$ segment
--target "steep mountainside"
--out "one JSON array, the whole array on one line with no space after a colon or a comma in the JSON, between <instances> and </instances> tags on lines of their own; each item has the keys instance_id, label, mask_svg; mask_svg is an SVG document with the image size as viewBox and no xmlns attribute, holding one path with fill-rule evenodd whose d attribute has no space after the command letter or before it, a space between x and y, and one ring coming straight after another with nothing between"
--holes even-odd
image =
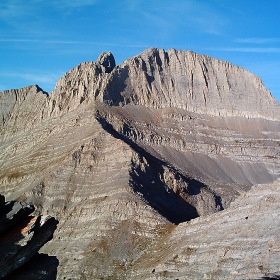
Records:
<instances>
[{"instance_id":1,"label":"steep mountainside","mask_svg":"<svg viewBox=\"0 0 280 280\"><path fill-rule=\"evenodd\" d=\"M33 203L39 213L51 215L60 221L52 240L41 251L59 258L58 279L175 279L251 279L279 272L276 261L279 257L279 224L277 220L279 209L268 193L278 193L279 181L272 182L280 176L279 152L280 148L280 106L257 77L245 70L229 63L194 53L174 50L149 49L141 54L129 59L117 67L112 53L102 53L96 62L83 63L72 69L59 80L54 91L49 96L37 86L32 86L0 93L1 130L0 135L0 192L9 198ZM257 222L260 217L272 213L261 227ZM267 253L266 241L271 243L271 252ZM253 258L257 250L262 257ZM233 236L224 233L231 231Z\"/></svg>"}]
</instances>

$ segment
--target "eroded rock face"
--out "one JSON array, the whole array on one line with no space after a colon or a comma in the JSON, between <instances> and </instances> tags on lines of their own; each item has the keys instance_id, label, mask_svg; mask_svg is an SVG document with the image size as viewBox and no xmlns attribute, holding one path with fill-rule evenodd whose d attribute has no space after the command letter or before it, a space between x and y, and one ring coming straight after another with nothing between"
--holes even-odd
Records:
<instances>
[{"instance_id":1,"label":"eroded rock face","mask_svg":"<svg viewBox=\"0 0 280 280\"><path fill-rule=\"evenodd\" d=\"M1 203L0 228L0 251L1 255L0 260L0 278L11 279L32 279L36 274L38 279L55 279L58 262L54 266L54 260L50 266L47 255L44 259L44 262L40 264L37 257L35 262L32 260L42 246L52 238L55 228L56 230L57 222L53 217L33 216L29 215L34 211L34 207L32 204L13 201L6 202L6 204L2 198ZM24 271L24 276L23 278L22 271Z\"/></svg>"},{"instance_id":2,"label":"eroded rock face","mask_svg":"<svg viewBox=\"0 0 280 280\"><path fill-rule=\"evenodd\" d=\"M172 233L166 234L164 239L160 239L135 262L134 271L131 275L131 279L213 279L279 279L279 252L280 246L278 217L279 213L278 199L279 195L280 181L278 180L273 183L253 186L251 190L243 194L232 203L230 208L212 215L195 219L188 223L183 223L176 227Z\"/></svg>"},{"instance_id":3,"label":"eroded rock face","mask_svg":"<svg viewBox=\"0 0 280 280\"><path fill-rule=\"evenodd\" d=\"M84 62L68 72L57 82L55 90L51 94L43 113L46 118L50 116L54 117L56 116L60 116L68 112L76 109L81 103L88 103L93 100L101 100L102 96L99 92L102 92L108 81L109 73L115 68L115 60L112 54L110 53L102 53L96 62Z\"/></svg>"},{"instance_id":4,"label":"eroded rock face","mask_svg":"<svg viewBox=\"0 0 280 280\"><path fill-rule=\"evenodd\" d=\"M16 89L0 92L0 116L1 140L6 135L10 133L12 137L12 135L20 135L23 131L28 131L33 128L40 123L43 117L43 109L45 108L48 94L36 85L33 86L29 86L25 88L20 89Z\"/></svg>"},{"instance_id":5,"label":"eroded rock face","mask_svg":"<svg viewBox=\"0 0 280 280\"><path fill-rule=\"evenodd\" d=\"M239 116L279 120L279 104L271 95L269 91L265 88L260 79L244 69L233 65L225 61L221 61L204 55L199 55L191 51L188 52L171 49L166 52L162 49L158 49L152 48L126 61L113 71L111 78L112 82L107 84L108 96L105 94L104 98L107 103L116 105L123 104L143 105L150 108L181 108L191 112L216 116ZM112 88L116 86L119 88L119 98L116 100L112 100L111 95ZM270 107L270 113L266 110Z\"/></svg>"},{"instance_id":6,"label":"eroded rock face","mask_svg":"<svg viewBox=\"0 0 280 280\"><path fill-rule=\"evenodd\" d=\"M255 259L249 272L247 260L237 257L233 262L240 270L232 270L229 259L224 258L226 265L219 264L213 256L224 246L234 251L233 240L226 237L225 231L238 232L237 243L251 256L257 245L252 243L245 247L253 232L258 232L257 237L262 243L267 239L279 242L278 225L271 219L266 219L266 226L273 229L266 238L263 231L257 231L258 223L243 239L239 221L242 213L231 208L238 196L242 210L246 208L246 194L254 184L263 184L262 191L276 189L279 181L269 184L280 176L279 145L279 134L280 130L279 105L257 77L241 68L206 56L184 51L151 49L116 66L112 53L102 53L96 62L83 63L72 69L59 80L54 91L48 96L36 86L0 94L0 111L3 120L0 135L0 174L1 192L11 199L32 202L36 207L36 214L51 215L60 221L52 241L40 251L59 258L58 279L70 278L91 279L155 279L159 277L166 279L202 279L205 275L217 279L243 279L247 272L254 277L260 277L277 272L276 263L272 262L265 271L256 268L262 266L260 257ZM268 213L276 204L268 203L258 212L254 210L250 215L255 222L261 214ZM253 194L250 207L261 202ZM177 244L184 244L182 252L177 248ZM261 246L259 250L264 253L267 247ZM276 248L273 256L278 257ZM35 108L31 113L30 106Z\"/></svg>"}]
</instances>

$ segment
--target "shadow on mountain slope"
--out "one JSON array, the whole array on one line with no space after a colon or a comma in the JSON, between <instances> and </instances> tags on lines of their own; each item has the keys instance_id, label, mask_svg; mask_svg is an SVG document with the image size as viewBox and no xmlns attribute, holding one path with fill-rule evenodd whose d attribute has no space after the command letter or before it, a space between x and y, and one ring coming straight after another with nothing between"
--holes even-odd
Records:
<instances>
[{"instance_id":1,"label":"shadow on mountain slope","mask_svg":"<svg viewBox=\"0 0 280 280\"><path fill-rule=\"evenodd\" d=\"M171 222L177 224L199 217L195 199L186 199L188 198L208 193L212 198L216 208L220 210L224 209L221 201L221 197L212 192L206 185L192 178L187 178L165 162L149 153L142 148L125 135L120 133L114 129L112 125L103 117L102 117L97 110L95 117L102 126L104 130L111 134L114 137L123 141L131 147L138 154L138 158L132 159L130 174L131 179L130 184L133 190L138 194L152 207L159 213ZM178 185L178 190L177 188L173 185Z\"/></svg>"},{"instance_id":2,"label":"shadow on mountain slope","mask_svg":"<svg viewBox=\"0 0 280 280\"><path fill-rule=\"evenodd\" d=\"M172 223L177 224L196 218L199 216L195 207L185 201L180 195L176 193L170 188L166 185L163 179L164 175L164 168L160 165L150 161L148 163L140 154L137 160L132 160L132 164L130 172L130 178L131 176L130 184L133 190L138 194L152 207L159 213L166 218Z\"/></svg>"}]
</instances>

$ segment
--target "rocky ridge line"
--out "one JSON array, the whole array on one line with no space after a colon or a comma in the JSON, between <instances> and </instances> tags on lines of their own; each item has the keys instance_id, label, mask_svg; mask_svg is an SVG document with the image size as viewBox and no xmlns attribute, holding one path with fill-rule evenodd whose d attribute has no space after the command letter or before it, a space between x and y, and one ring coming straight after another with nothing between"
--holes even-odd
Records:
<instances>
[{"instance_id":1,"label":"rocky ridge line","mask_svg":"<svg viewBox=\"0 0 280 280\"><path fill-rule=\"evenodd\" d=\"M257 78L242 68L195 53L171 50L150 49L116 66L112 54L108 53L100 55L97 62L82 63L61 77L52 95L41 94L37 86L16 91L31 98L22 99L21 106L10 106L1 131L0 146L1 151L0 174L1 191L10 198L33 202L38 212L56 217L60 222L53 240L43 248L42 252L58 256L59 262L58 279L70 278L101 279L105 277L116 279L153 279L157 276L172 279L180 275L193 275L194 279L202 279L201 270L211 277L210 267L217 267L219 275L227 275L226 279L243 279L246 272L246 264L242 258L235 260L241 271L237 276L230 273L230 266L216 265L214 256L204 268L205 256L219 253L214 250L198 252L187 248L176 262L177 241L187 246L196 238L196 244L201 244L210 237L211 229L207 228L206 222L216 218L213 228L224 228L223 214L234 217L235 211L231 212L230 203L238 197L249 191L253 184L267 184L280 176L279 146L279 105ZM252 275L264 276L277 271L273 265L260 272L256 267L264 265L258 259L252 263ZM192 223L183 222L200 216L192 221L208 233L192 236ZM34 106L33 114L25 115L25 106ZM268 219L267 226L277 230L277 225ZM12 91L7 91L3 100L6 105ZM182 262L182 274L174 270ZM239 213L234 224L238 232ZM234 250L234 246L225 240L225 244ZM187 230L191 233L186 237L181 233ZM193 262L203 266L195 265L193 270L189 270ZM227 207L226 212L215 213ZM241 240L244 233L239 231ZM153 260L148 264L144 261ZM277 245L275 253L277 259Z\"/></svg>"}]
</instances>

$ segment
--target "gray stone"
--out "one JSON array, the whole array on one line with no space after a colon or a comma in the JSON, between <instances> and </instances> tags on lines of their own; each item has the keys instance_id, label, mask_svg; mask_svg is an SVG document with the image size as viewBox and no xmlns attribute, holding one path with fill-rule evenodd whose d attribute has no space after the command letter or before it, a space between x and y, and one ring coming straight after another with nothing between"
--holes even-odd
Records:
<instances>
[{"instance_id":1,"label":"gray stone","mask_svg":"<svg viewBox=\"0 0 280 280\"><path fill-rule=\"evenodd\" d=\"M37 253L42 246L52 238L55 228L56 230L57 222L53 217L31 216L30 215L34 210L34 206L26 203L22 203L15 201L6 202L1 211L0 226L0 278L7 277L10 279L12 273L19 280L21 273L18 269L24 266L24 275L27 275L31 276L36 270L36 274L44 274L38 259L34 262L30 261ZM51 265L53 273L56 271L57 267ZM46 278L47 273L44 278L42 277L36 279L55 279L53 278ZM45 262L48 263L48 259L45 255ZM29 263L29 268L25 267L26 263ZM29 279L33 279L30 276Z\"/></svg>"},{"instance_id":2,"label":"gray stone","mask_svg":"<svg viewBox=\"0 0 280 280\"><path fill-rule=\"evenodd\" d=\"M279 104L256 76L242 68L234 66L227 62L190 52L172 50L148 49L141 54L124 61L121 65L115 66L113 56L109 53L100 55L97 62L85 62L72 69L59 80L54 91L48 96L36 86L0 93L0 112L3 119L0 134L0 176L1 192L10 200L18 199L34 203L38 215L51 215L60 222L52 240L39 251L59 258L58 278L102 279L106 278L119 279L212 279L252 279L277 273L279 230L277 220L277 204L269 194L277 195L280 173L279 146L280 117ZM262 216L266 217L263 224L259 222Z\"/></svg>"},{"instance_id":3,"label":"gray stone","mask_svg":"<svg viewBox=\"0 0 280 280\"><path fill-rule=\"evenodd\" d=\"M106 52L108 53L102 53L98 58L97 63L104 67L104 71L105 73L109 73L113 70L116 65L114 57L112 53L110 52Z\"/></svg>"}]
</instances>

